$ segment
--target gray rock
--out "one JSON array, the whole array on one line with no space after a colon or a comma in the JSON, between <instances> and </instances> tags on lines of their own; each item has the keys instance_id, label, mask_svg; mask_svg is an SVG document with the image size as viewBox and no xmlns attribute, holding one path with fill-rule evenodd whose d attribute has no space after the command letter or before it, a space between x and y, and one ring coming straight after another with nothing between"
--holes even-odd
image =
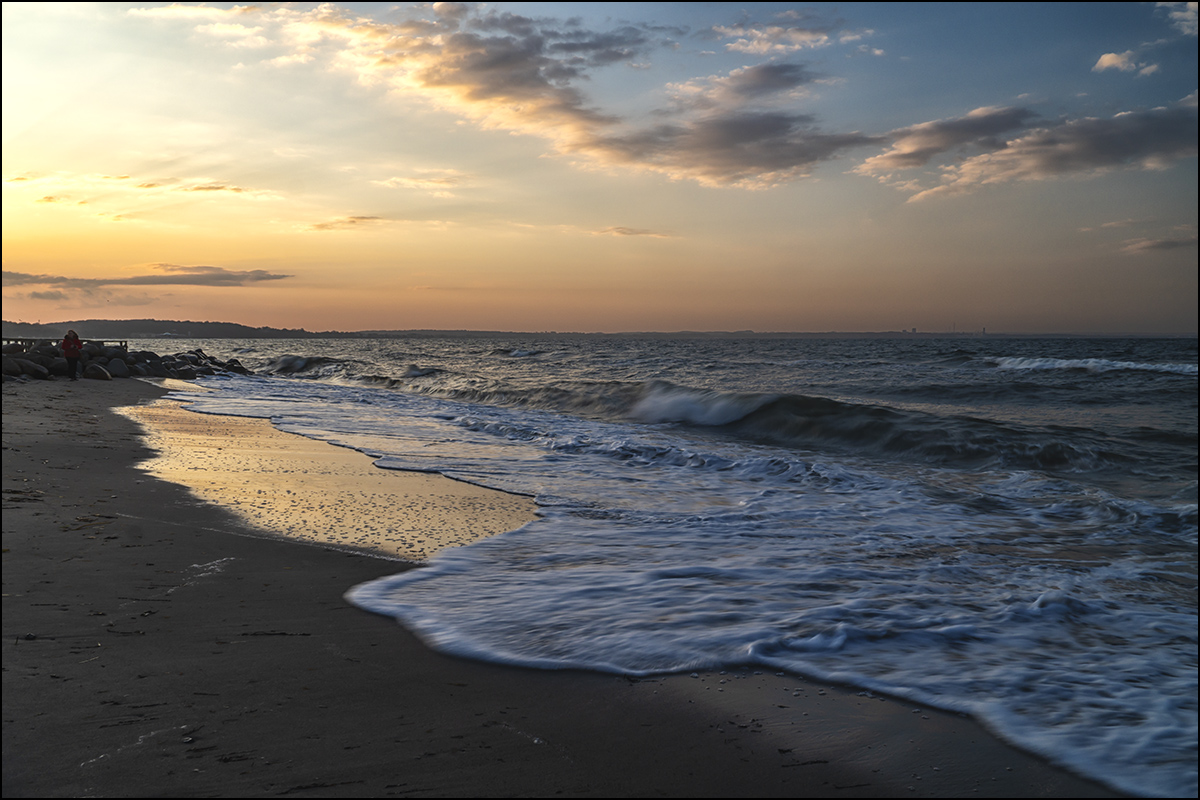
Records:
<instances>
[{"instance_id":1,"label":"gray rock","mask_svg":"<svg viewBox=\"0 0 1200 800\"><path fill-rule=\"evenodd\" d=\"M102 366L96 363L90 363L84 368L82 377L90 379L103 380L112 380L111 374Z\"/></svg>"},{"instance_id":2,"label":"gray rock","mask_svg":"<svg viewBox=\"0 0 1200 800\"><path fill-rule=\"evenodd\" d=\"M22 344L14 342L14 343L5 344L2 349L3 355L16 355L25 352L25 348Z\"/></svg>"},{"instance_id":3,"label":"gray rock","mask_svg":"<svg viewBox=\"0 0 1200 800\"><path fill-rule=\"evenodd\" d=\"M17 362L17 359L6 356L3 357L2 364L2 371L4 376L16 376L22 374L21 369Z\"/></svg>"},{"instance_id":4,"label":"gray rock","mask_svg":"<svg viewBox=\"0 0 1200 800\"><path fill-rule=\"evenodd\" d=\"M54 359L38 352L30 352L18 357L22 359L47 368L48 370Z\"/></svg>"},{"instance_id":5,"label":"gray rock","mask_svg":"<svg viewBox=\"0 0 1200 800\"><path fill-rule=\"evenodd\" d=\"M45 367L32 361L25 359L18 358L12 359L17 365L21 374L40 379L49 379L50 375L49 370Z\"/></svg>"}]
</instances>

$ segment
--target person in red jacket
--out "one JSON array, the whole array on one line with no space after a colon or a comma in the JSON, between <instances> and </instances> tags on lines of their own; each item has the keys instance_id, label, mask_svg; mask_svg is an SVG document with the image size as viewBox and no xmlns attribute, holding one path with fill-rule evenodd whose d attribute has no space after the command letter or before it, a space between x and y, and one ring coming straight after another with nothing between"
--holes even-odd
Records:
<instances>
[{"instance_id":1,"label":"person in red jacket","mask_svg":"<svg viewBox=\"0 0 1200 800\"><path fill-rule=\"evenodd\" d=\"M76 374L81 355L82 343L75 331L69 330L61 343L61 347L63 354L67 361L68 375L72 381L77 380Z\"/></svg>"}]
</instances>

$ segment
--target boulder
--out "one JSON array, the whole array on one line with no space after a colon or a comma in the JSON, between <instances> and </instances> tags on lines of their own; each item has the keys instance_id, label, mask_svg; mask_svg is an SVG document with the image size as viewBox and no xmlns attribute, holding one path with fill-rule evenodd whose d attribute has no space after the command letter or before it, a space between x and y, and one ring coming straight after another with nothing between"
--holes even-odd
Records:
<instances>
[{"instance_id":1,"label":"boulder","mask_svg":"<svg viewBox=\"0 0 1200 800\"><path fill-rule=\"evenodd\" d=\"M49 379L50 375L49 370L45 367L32 361L25 359L18 358L12 359L17 365L21 374L40 379Z\"/></svg>"},{"instance_id":2,"label":"boulder","mask_svg":"<svg viewBox=\"0 0 1200 800\"><path fill-rule=\"evenodd\" d=\"M3 345L2 351L3 355L15 355L25 352L25 346L15 342Z\"/></svg>"},{"instance_id":3,"label":"boulder","mask_svg":"<svg viewBox=\"0 0 1200 800\"><path fill-rule=\"evenodd\" d=\"M2 364L2 371L4 376L17 376L22 374L20 366L17 363L17 359L6 356L3 357Z\"/></svg>"},{"instance_id":4,"label":"boulder","mask_svg":"<svg viewBox=\"0 0 1200 800\"><path fill-rule=\"evenodd\" d=\"M95 363L90 363L84 368L82 377L90 379L103 380L112 380L111 374L103 367Z\"/></svg>"},{"instance_id":5,"label":"boulder","mask_svg":"<svg viewBox=\"0 0 1200 800\"><path fill-rule=\"evenodd\" d=\"M148 362L143 366L148 370L148 374L154 377L163 378L171 377L170 373L161 360L154 360Z\"/></svg>"},{"instance_id":6,"label":"boulder","mask_svg":"<svg viewBox=\"0 0 1200 800\"><path fill-rule=\"evenodd\" d=\"M39 365L48 369L53 361L53 358L42 354L38 352L30 352L19 356L19 358Z\"/></svg>"},{"instance_id":7,"label":"boulder","mask_svg":"<svg viewBox=\"0 0 1200 800\"><path fill-rule=\"evenodd\" d=\"M129 367L124 360L118 357L114 357L109 360L105 368L113 378L128 378L131 374Z\"/></svg>"}]
</instances>

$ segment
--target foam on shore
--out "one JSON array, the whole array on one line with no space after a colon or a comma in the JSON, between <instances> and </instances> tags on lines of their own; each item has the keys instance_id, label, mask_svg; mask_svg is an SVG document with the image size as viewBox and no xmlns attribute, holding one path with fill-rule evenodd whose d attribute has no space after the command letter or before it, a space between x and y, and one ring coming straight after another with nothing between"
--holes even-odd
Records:
<instances>
[{"instance_id":1,"label":"foam on shore","mask_svg":"<svg viewBox=\"0 0 1200 800\"><path fill-rule=\"evenodd\" d=\"M198 414L183 409L177 401L161 399L153 403L114 409L144 426L146 442L158 455L139 466L155 477L185 486L198 498L234 511L256 529L288 537L366 551L421 564L439 551L517 528L534 518L535 505L531 499L476 486L433 474L378 469L359 452L279 431L265 419Z\"/></svg>"}]
</instances>

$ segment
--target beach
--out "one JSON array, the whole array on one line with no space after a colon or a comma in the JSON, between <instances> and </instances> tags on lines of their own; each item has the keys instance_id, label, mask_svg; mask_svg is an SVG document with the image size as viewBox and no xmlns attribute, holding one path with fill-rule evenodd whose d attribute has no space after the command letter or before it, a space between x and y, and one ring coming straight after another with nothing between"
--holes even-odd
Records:
<instances>
[{"instance_id":1,"label":"beach","mask_svg":"<svg viewBox=\"0 0 1200 800\"><path fill-rule=\"evenodd\" d=\"M1009 746L967 717L765 670L740 669L637 678L581 671L510 668L440 655L386 617L359 610L342 599L349 587L409 568L405 563L356 552L354 539L304 541L278 536L279 528L312 528L336 516L352 529L372 515L346 508L321 510L312 497L411 511L403 526L413 547L439 547L523 524L534 512L533 502L428 474L375 469L361 453L274 431L264 421L213 417L183 433L159 424L156 450L178 447L198 459L193 472L212 483L204 493L155 477L137 465L152 456L138 422L112 409L154 401L167 391L144 380L4 383L4 780L5 796L746 796L902 796L1093 797L1120 796ZM255 520L248 495L227 507L211 502L250 478L227 464L294 446L284 463L304 462L317 447L323 467L295 473L256 460L254 492L291 493L304 508L282 520L271 505ZM340 458L375 474L369 491L349 490ZM425 519L440 543L417 542Z\"/></svg>"}]
</instances>

